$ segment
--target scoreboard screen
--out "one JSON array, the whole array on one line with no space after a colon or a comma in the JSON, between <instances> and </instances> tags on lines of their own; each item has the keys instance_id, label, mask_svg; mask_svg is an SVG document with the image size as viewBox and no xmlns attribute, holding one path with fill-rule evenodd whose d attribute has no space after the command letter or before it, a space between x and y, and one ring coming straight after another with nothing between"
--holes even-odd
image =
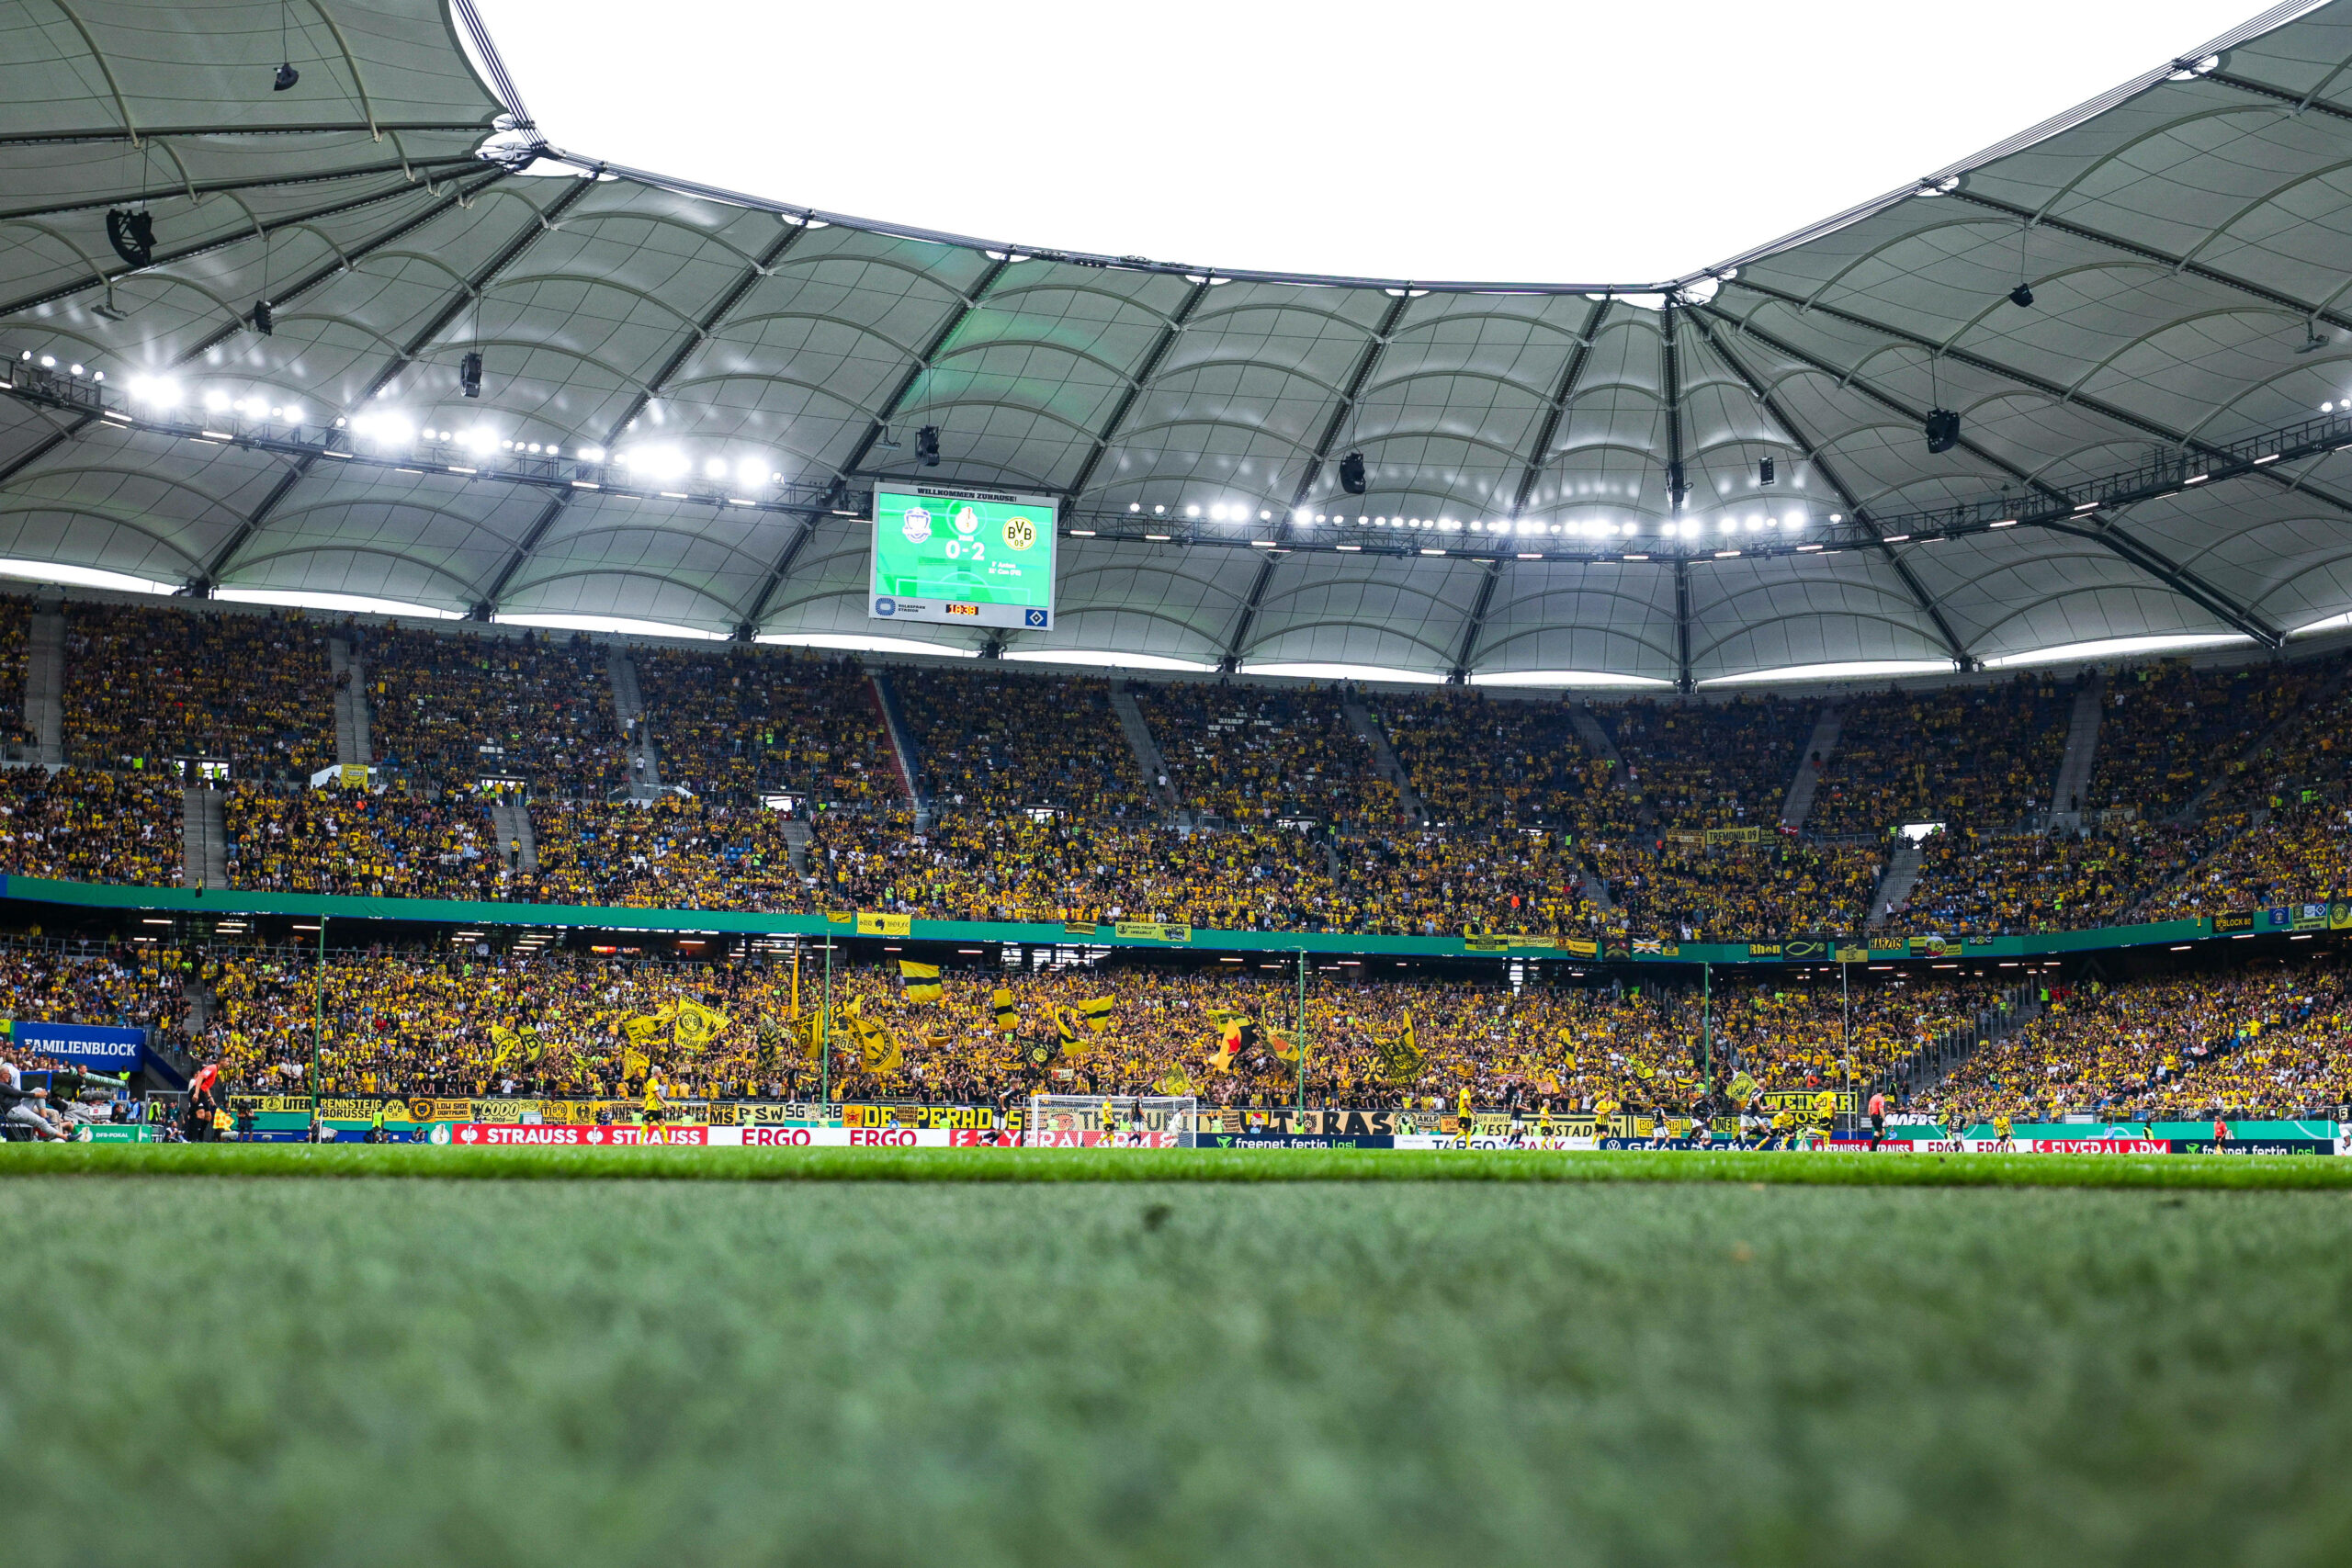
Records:
<instances>
[{"instance_id":1,"label":"scoreboard screen","mask_svg":"<svg viewBox=\"0 0 2352 1568\"><path fill-rule=\"evenodd\" d=\"M972 487L878 484L876 490L869 604L869 618L1022 629L1047 629L1052 626L1057 504L1055 499Z\"/></svg>"}]
</instances>

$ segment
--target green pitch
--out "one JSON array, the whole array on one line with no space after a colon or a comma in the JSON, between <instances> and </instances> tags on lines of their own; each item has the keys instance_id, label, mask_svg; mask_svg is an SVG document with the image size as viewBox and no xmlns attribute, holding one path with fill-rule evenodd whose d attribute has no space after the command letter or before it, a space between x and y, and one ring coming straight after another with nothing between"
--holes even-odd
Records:
<instances>
[{"instance_id":1,"label":"green pitch","mask_svg":"<svg viewBox=\"0 0 2352 1568\"><path fill-rule=\"evenodd\" d=\"M15 1503L11 1563L1482 1563L2341 1562L2352 1551L2352 1508L2339 1479L2352 1450L2352 1269L2342 1192L2011 1188L1999 1176L2153 1166L2177 1181L2329 1181L2332 1159L1953 1160L1935 1185L1927 1160L1845 1156L1165 1156L899 1152L507 1151L18 1148L0 1151L1 1279L0 1456ZM171 1167L288 1175L278 1180L133 1175ZM722 1170L787 1181L645 1179ZM1312 1180L1363 1172L1488 1179ZM433 1179L589 1174L612 1180Z\"/></svg>"}]
</instances>

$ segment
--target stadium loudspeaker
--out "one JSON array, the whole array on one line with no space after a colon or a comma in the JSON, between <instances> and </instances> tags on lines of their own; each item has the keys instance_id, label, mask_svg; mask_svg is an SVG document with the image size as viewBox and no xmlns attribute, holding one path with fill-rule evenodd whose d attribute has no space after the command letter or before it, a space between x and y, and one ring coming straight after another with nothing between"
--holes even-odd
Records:
<instances>
[{"instance_id":1,"label":"stadium loudspeaker","mask_svg":"<svg viewBox=\"0 0 2352 1568\"><path fill-rule=\"evenodd\" d=\"M927 425L917 431L916 448L919 461L922 467L935 467L939 465L940 457L939 430L935 425Z\"/></svg>"},{"instance_id":2,"label":"stadium loudspeaker","mask_svg":"<svg viewBox=\"0 0 2352 1568\"><path fill-rule=\"evenodd\" d=\"M475 349L463 355L460 366L460 388L462 396L469 399L477 399L481 396L482 382L483 360L481 352Z\"/></svg>"},{"instance_id":3,"label":"stadium loudspeaker","mask_svg":"<svg viewBox=\"0 0 2352 1568\"><path fill-rule=\"evenodd\" d=\"M2033 303L2035 298L2031 289L2025 282L2021 283L2008 294L2008 298L2011 303L2019 308L2030 308Z\"/></svg>"},{"instance_id":4,"label":"stadium loudspeaker","mask_svg":"<svg viewBox=\"0 0 2352 1568\"><path fill-rule=\"evenodd\" d=\"M147 212L111 209L107 215L106 225L108 240L114 250L130 266L142 268L152 264L154 241L152 217Z\"/></svg>"},{"instance_id":5,"label":"stadium loudspeaker","mask_svg":"<svg viewBox=\"0 0 2352 1568\"><path fill-rule=\"evenodd\" d=\"M1929 453L1934 454L1948 452L1957 445L1960 439L1961 415L1953 411L1936 409L1928 413L1924 427Z\"/></svg>"},{"instance_id":6,"label":"stadium loudspeaker","mask_svg":"<svg viewBox=\"0 0 2352 1568\"><path fill-rule=\"evenodd\" d=\"M266 299L260 299L255 302L248 318L253 329L260 335L268 336L274 334L274 313L270 302Z\"/></svg>"},{"instance_id":7,"label":"stadium loudspeaker","mask_svg":"<svg viewBox=\"0 0 2352 1568\"><path fill-rule=\"evenodd\" d=\"M1759 460L1758 468L1758 483L1762 486L1770 486L1776 484L1776 468L1775 460L1770 457L1765 457Z\"/></svg>"},{"instance_id":8,"label":"stadium loudspeaker","mask_svg":"<svg viewBox=\"0 0 2352 1568\"><path fill-rule=\"evenodd\" d=\"M282 62L274 74L273 92L282 92L291 89L299 81L300 73L288 62Z\"/></svg>"},{"instance_id":9,"label":"stadium loudspeaker","mask_svg":"<svg viewBox=\"0 0 2352 1568\"><path fill-rule=\"evenodd\" d=\"M1346 493L1359 495L1366 493L1368 487L1366 466L1362 452L1352 452L1343 457L1339 467L1339 475L1341 487Z\"/></svg>"}]
</instances>

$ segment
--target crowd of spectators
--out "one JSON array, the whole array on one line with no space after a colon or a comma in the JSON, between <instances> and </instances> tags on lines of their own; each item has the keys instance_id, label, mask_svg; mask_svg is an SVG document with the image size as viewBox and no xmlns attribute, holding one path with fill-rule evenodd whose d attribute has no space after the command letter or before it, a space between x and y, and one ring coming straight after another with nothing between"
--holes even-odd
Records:
<instances>
[{"instance_id":1,"label":"crowd of spectators","mask_svg":"<svg viewBox=\"0 0 2352 1568\"><path fill-rule=\"evenodd\" d=\"M1577 735L1571 705L1555 699L1513 699L1475 691L1379 696L1374 704L1398 759L1437 826L1467 833L1543 827L1585 834L1632 833L1629 800L1608 762L1593 754Z\"/></svg>"},{"instance_id":2,"label":"crowd of spectators","mask_svg":"<svg viewBox=\"0 0 2352 1568\"><path fill-rule=\"evenodd\" d=\"M235 777L301 779L335 760L334 685L322 632L299 611L192 611L76 602L66 606L62 741L67 761L96 771L166 772L173 758L199 757L229 760Z\"/></svg>"},{"instance_id":3,"label":"crowd of spectators","mask_svg":"<svg viewBox=\"0 0 2352 1568\"><path fill-rule=\"evenodd\" d=\"M1835 751L1826 761L1806 827L1820 834L1884 835L1904 823L1936 821L2000 832L2014 831L2038 812L2052 808L2051 795L2069 728L2073 687L2041 672L1988 683L1887 693L1855 699L1845 705Z\"/></svg>"},{"instance_id":4,"label":"crowd of spectators","mask_svg":"<svg viewBox=\"0 0 2352 1568\"><path fill-rule=\"evenodd\" d=\"M518 636L428 631L392 626L354 631L369 710L369 742L374 763L386 773L404 776L418 786L466 791L484 778L516 779L542 797L602 800L628 783L627 744L616 725L602 647L582 635L560 637L526 630Z\"/></svg>"},{"instance_id":5,"label":"crowd of spectators","mask_svg":"<svg viewBox=\"0 0 2352 1568\"><path fill-rule=\"evenodd\" d=\"M664 781L728 806L754 806L766 794L788 794L823 805L863 808L903 798L872 681L853 659L736 643L723 649L639 647L631 652L647 717L661 755Z\"/></svg>"},{"instance_id":6,"label":"crowd of spectators","mask_svg":"<svg viewBox=\"0 0 2352 1568\"><path fill-rule=\"evenodd\" d=\"M2345 1031L2347 1000L2345 967L2331 954L2309 961L2264 960L2219 972L2044 987L2037 998L2041 1012L2014 1033L1969 1055L1945 1082L1920 1097L1918 1104L1960 1126L2006 1117L2014 1122L2055 1122L2071 1112L2120 1122L2196 1119L2208 1116L2327 1117L2352 1099L2352 1049Z\"/></svg>"},{"instance_id":7,"label":"crowd of spectators","mask_svg":"<svg viewBox=\"0 0 2352 1568\"><path fill-rule=\"evenodd\" d=\"M1148 813L1137 765L1112 706L1110 683L1098 678L1026 672L991 660L989 668L911 671L896 683L922 764L921 792L934 810L1001 818L1041 807L1088 819L1140 818Z\"/></svg>"},{"instance_id":8,"label":"crowd of spectators","mask_svg":"<svg viewBox=\"0 0 2352 1568\"><path fill-rule=\"evenodd\" d=\"M552 904L804 912L811 907L810 894L792 863L786 816L764 806L712 804L700 798L668 795L646 805L571 803L554 809L534 809L537 867L520 880L520 897Z\"/></svg>"},{"instance_id":9,"label":"crowd of spectators","mask_svg":"<svg viewBox=\"0 0 2352 1568\"><path fill-rule=\"evenodd\" d=\"M186 880L181 785L164 775L117 773L66 768L54 773L38 766L0 769L0 874L70 881L153 886L179 886Z\"/></svg>"},{"instance_id":10,"label":"crowd of spectators","mask_svg":"<svg viewBox=\"0 0 2352 1568\"><path fill-rule=\"evenodd\" d=\"M1169 682L1138 685L1136 698L1180 799L1193 810L1238 824L1267 826L1288 817L1336 829L1394 824L1401 808L1396 787L1379 774L1371 746L1351 729L1335 693L1318 688L1276 689L1222 684Z\"/></svg>"},{"instance_id":11,"label":"crowd of spectators","mask_svg":"<svg viewBox=\"0 0 2352 1568\"><path fill-rule=\"evenodd\" d=\"M1632 794L1652 825L1668 830L1758 827L1772 832L1819 711L1819 705L1767 695L1672 704L1634 701L1619 705L1607 715L1613 739L1626 763Z\"/></svg>"},{"instance_id":12,"label":"crowd of spectators","mask_svg":"<svg viewBox=\"0 0 2352 1568\"><path fill-rule=\"evenodd\" d=\"M2202 671L2177 660L2126 671L2111 678L2085 810L2132 810L2145 820L2161 821L2176 815L2209 786L2226 787L2257 771L2248 752L2264 734L2305 708L2342 677L2344 663L2340 658Z\"/></svg>"},{"instance_id":13,"label":"crowd of spectators","mask_svg":"<svg viewBox=\"0 0 2352 1568\"><path fill-rule=\"evenodd\" d=\"M478 900L518 897L512 845L501 844L484 796L456 791L431 799L424 789L401 784L386 790L276 788L240 781L232 784L223 802L229 886L248 890L356 896Z\"/></svg>"},{"instance_id":14,"label":"crowd of spectators","mask_svg":"<svg viewBox=\"0 0 2352 1568\"><path fill-rule=\"evenodd\" d=\"M0 742L15 745L30 745L37 739L28 730L23 699L27 683L31 601L20 595L0 593Z\"/></svg>"},{"instance_id":15,"label":"crowd of spectators","mask_svg":"<svg viewBox=\"0 0 2352 1568\"><path fill-rule=\"evenodd\" d=\"M1921 871L1909 897L1889 914L1892 929L1976 938L2120 923L2142 898L2176 866L2181 836L2177 831L2132 819L2093 831L2055 830L2045 834L1994 836L1965 828L1935 832L1924 843Z\"/></svg>"},{"instance_id":16,"label":"crowd of spectators","mask_svg":"<svg viewBox=\"0 0 2352 1568\"><path fill-rule=\"evenodd\" d=\"M323 970L300 952L243 952L209 965L218 1012L199 1049L222 1059L224 1081L240 1092L305 1092L318 1009L320 1093L348 1096L520 1095L636 1098L650 1077L670 1095L865 1098L1005 1104L1035 1092L1194 1093L1212 1104L1289 1103L1299 1090L1302 1066L1292 1045L1305 1024L1306 1094L1318 1104L1526 1106L1687 1110L1735 1072L1748 1072L1763 1089L1813 1090L1884 1073L1973 1009L1976 983L1939 979L1859 986L1849 999L1833 984L1718 987L1705 1011L1695 989L1369 976L1360 963L1317 964L1302 996L1295 965L1280 961L1182 967L949 968L938 1003L910 1002L894 966L802 967L796 984L788 960L683 963L560 950L528 956L458 950L386 949L331 955ZM632 1041L624 1025L684 1001L716 1009L728 1021L707 1043L683 1043L666 1027ZM1110 999L1107 1028L1064 1042L1053 1021L1084 999ZM899 1060L868 1061L845 1021L853 1014L888 1032ZM1392 1077L1375 1043L1400 1039L1408 1021L1421 1066ZM795 1021L817 1018L831 997L831 1047L814 1051ZM1257 1040L1228 1048L1224 1020L1240 1014L1261 1026ZM1000 987L1012 994L1014 1023L1002 1029L993 1001ZM522 1049L493 1035L493 1027L536 1036Z\"/></svg>"},{"instance_id":17,"label":"crowd of spectators","mask_svg":"<svg viewBox=\"0 0 2352 1568\"><path fill-rule=\"evenodd\" d=\"M1611 926L1631 935L1674 941L1774 941L1795 935L1860 932L1883 866L1884 852L1877 846L1804 843L1774 835L1753 841L1694 845L1666 839L1655 848L1629 848L1604 860L1608 888L1620 909Z\"/></svg>"}]
</instances>

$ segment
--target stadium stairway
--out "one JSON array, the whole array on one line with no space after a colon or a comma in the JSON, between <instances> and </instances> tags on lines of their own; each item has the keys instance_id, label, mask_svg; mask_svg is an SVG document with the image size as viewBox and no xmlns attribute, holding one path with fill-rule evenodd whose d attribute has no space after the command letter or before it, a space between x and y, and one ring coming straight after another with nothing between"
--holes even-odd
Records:
<instances>
[{"instance_id":1,"label":"stadium stairway","mask_svg":"<svg viewBox=\"0 0 2352 1568\"><path fill-rule=\"evenodd\" d=\"M806 877L811 874L808 852L812 832L807 821L795 818L786 821L782 829L786 844L789 863L796 874Z\"/></svg>"},{"instance_id":2,"label":"stadium stairway","mask_svg":"<svg viewBox=\"0 0 2352 1568\"><path fill-rule=\"evenodd\" d=\"M1182 817L1181 803L1169 781L1165 762L1134 695L1131 682L1114 682L1111 692L1111 704L1137 765L1148 796L1169 817Z\"/></svg>"},{"instance_id":3,"label":"stadium stairway","mask_svg":"<svg viewBox=\"0 0 2352 1568\"><path fill-rule=\"evenodd\" d=\"M184 886L211 889L227 888L224 793L209 787L188 787L183 789Z\"/></svg>"},{"instance_id":4,"label":"stadium stairway","mask_svg":"<svg viewBox=\"0 0 2352 1568\"><path fill-rule=\"evenodd\" d=\"M329 639L328 648L331 671L339 682L334 702L337 762L344 765L373 763L368 729L369 713L366 697L363 667L349 639L337 637Z\"/></svg>"},{"instance_id":5,"label":"stadium stairway","mask_svg":"<svg viewBox=\"0 0 2352 1568\"><path fill-rule=\"evenodd\" d=\"M1810 812L1823 772L1833 756L1842 729L1842 710L1833 705L1824 706L1804 747L1786 794L1781 814L1781 827L1791 830L1801 830ZM1820 766L1813 765L1817 756Z\"/></svg>"},{"instance_id":6,"label":"stadium stairway","mask_svg":"<svg viewBox=\"0 0 2352 1568\"><path fill-rule=\"evenodd\" d=\"M2104 675L2094 675L2081 682L2075 694L2064 750L2053 782L2048 824L2079 830L2081 824L2081 800L2089 786L2108 687Z\"/></svg>"},{"instance_id":7,"label":"stadium stairway","mask_svg":"<svg viewBox=\"0 0 2352 1568\"><path fill-rule=\"evenodd\" d=\"M490 809L499 852L503 856L510 844L519 844L520 870L537 873L538 866L535 834L526 802L518 795L493 795Z\"/></svg>"},{"instance_id":8,"label":"stadium stairway","mask_svg":"<svg viewBox=\"0 0 2352 1568\"><path fill-rule=\"evenodd\" d=\"M1611 763L1611 783L1618 788L1630 787L1624 761L1611 738L1588 705L1579 703L1571 710L1571 722L1580 740L1596 755Z\"/></svg>"},{"instance_id":9,"label":"stadium stairway","mask_svg":"<svg viewBox=\"0 0 2352 1568\"><path fill-rule=\"evenodd\" d=\"M607 647L606 671L616 722L622 733L628 737L628 753L632 764L628 790L630 801L646 805L658 797L662 790L659 757L645 719L644 704L634 663L622 646L616 642Z\"/></svg>"},{"instance_id":10,"label":"stadium stairway","mask_svg":"<svg viewBox=\"0 0 2352 1568\"><path fill-rule=\"evenodd\" d=\"M1410 825L1426 826L1430 818L1427 807L1416 792L1378 717L1363 700L1361 693L1351 688L1344 690L1340 698L1341 711L1351 729L1372 750L1376 771L1398 791L1402 818Z\"/></svg>"},{"instance_id":11,"label":"stadium stairway","mask_svg":"<svg viewBox=\"0 0 2352 1568\"><path fill-rule=\"evenodd\" d=\"M869 665L866 671L874 700L883 719L902 787L913 809L915 834L928 833L933 821L930 802L922 793L919 782L922 776L918 748L887 671Z\"/></svg>"},{"instance_id":12,"label":"stadium stairway","mask_svg":"<svg viewBox=\"0 0 2352 1568\"><path fill-rule=\"evenodd\" d=\"M26 724L36 739L36 754L32 760L54 767L64 762L62 740L62 691L64 673L64 621L61 601L51 601L35 610L29 621L24 711Z\"/></svg>"},{"instance_id":13,"label":"stadium stairway","mask_svg":"<svg viewBox=\"0 0 2352 1568\"><path fill-rule=\"evenodd\" d=\"M1924 840L1900 840L1872 897L1867 929L1878 929L1886 921L1889 909L1899 907L1909 897L1924 864Z\"/></svg>"}]
</instances>

